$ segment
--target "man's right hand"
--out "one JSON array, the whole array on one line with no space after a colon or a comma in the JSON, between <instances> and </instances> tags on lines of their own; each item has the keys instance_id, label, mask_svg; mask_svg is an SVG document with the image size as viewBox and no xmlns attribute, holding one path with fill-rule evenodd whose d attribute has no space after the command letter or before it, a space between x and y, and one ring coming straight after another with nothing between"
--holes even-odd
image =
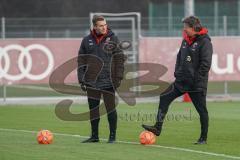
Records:
<instances>
[{"instance_id":1,"label":"man's right hand","mask_svg":"<svg viewBox=\"0 0 240 160\"><path fill-rule=\"evenodd\" d=\"M85 93L87 90L87 86L83 83L81 83L81 88Z\"/></svg>"}]
</instances>

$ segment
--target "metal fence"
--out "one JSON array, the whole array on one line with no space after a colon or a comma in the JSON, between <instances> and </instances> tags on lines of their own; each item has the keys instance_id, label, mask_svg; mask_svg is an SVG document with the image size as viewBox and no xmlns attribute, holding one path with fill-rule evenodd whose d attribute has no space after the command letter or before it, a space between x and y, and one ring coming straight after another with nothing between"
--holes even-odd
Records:
<instances>
[{"instance_id":1,"label":"metal fence","mask_svg":"<svg viewBox=\"0 0 240 160\"><path fill-rule=\"evenodd\" d=\"M69 18L6 18L2 17L1 20L1 37L4 38L77 38L82 37L88 33L90 26L88 17L82 18L77 17ZM156 18L142 17L141 24L142 36L161 36L165 37L180 36L182 35L182 17L160 17ZM221 16L216 17L200 17L202 24L208 28L210 36L236 36L240 35L240 23L239 17L235 16ZM116 23L111 23L110 27L112 27L116 33L123 32L129 28L129 24L122 22L114 22Z\"/></svg>"}]
</instances>

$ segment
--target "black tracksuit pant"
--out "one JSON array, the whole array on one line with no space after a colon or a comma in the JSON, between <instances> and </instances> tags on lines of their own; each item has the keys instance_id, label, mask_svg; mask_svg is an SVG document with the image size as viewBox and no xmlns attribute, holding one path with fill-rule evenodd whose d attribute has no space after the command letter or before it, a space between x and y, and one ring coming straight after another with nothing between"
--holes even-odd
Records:
<instances>
[{"instance_id":1,"label":"black tracksuit pant","mask_svg":"<svg viewBox=\"0 0 240 160\"><path fill-rule=\"evenodd\" d=\"M188 92L195 107L200 117L201 131L201 138L206 139L207 139L208 127L209 120L208 113L206 106L206 91L198 91L196 92ZM172 83L160 96L160 100L157 118L156 126L157 128L161 128L166 114L167 114L169 107L169 106L173 100L180 96L184 94L185 92L180 91L175 85L176 84Z\"/></svg>"},{"instance_id":2,"label":"black tracksuit pant","mask_svg":"<svg viewBox=\"0 0 240 160\"><path fill-rule=\"evenodd\" d=\"M90 114L91 129L92 131L92 137L97 138L98 138L98 128L100 119L99 112L99 107L101 96L102 94L107 113L108 121L109 123L110 135L114 135L116 134L117 122L117 113L115 107L115 92L113 88L110 88L99 90L91 88L87 88L88 104L89 104Z\"/></svg>"}]
</instances>

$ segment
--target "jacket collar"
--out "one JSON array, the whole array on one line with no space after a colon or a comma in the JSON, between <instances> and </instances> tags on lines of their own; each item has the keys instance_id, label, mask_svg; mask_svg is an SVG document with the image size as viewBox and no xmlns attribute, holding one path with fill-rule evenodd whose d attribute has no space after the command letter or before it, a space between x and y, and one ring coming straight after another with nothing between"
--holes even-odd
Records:
<instances>
[{"instance_id":1,"label":"jacket collar","mask_svg":"<svg viewBox=\"0 0 240 160\"><path fill-rule=\"evenodd\" d=\"M106 34L98 34L97 35L96 30L92 29L94 30L90 30L90 33L94 38L97 44L99 44L102 40L108 36L112 36L110 35L114 34L109 27L108 29L107 27L107 31Z\"/></svg>"},{"instance_id":2,"label":"jacket collar","mask_svg":"<svg viewBox=\"0 0 240 160\"><path fill-rule=\"evenodd\" d=\"M185 41L186 39L186 41L190 46L195 40L196 42L197 37L201 36L202 35L206 35L208 33L208 29L206 28L202 28L202 30L197 33L195 37L190 37L186 34L187 33L183 31L183 37Z\"/></svg>"}]
</instances>

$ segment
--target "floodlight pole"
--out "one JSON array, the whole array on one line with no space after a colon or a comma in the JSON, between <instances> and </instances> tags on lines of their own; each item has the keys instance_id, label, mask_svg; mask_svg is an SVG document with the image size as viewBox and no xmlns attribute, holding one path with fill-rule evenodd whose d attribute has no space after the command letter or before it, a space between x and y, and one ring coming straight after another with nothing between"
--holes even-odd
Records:
<instances>
[{"instance_id":1,"label":"floodlight pole","mask_svg":"<svg viewBox=\"0 0 240 160\"><path fill-rule=\"evenodd\" d=\"M194 0L184 0L184 11L185 17L193 15L195 15L194 8Z\"/></svg>"}]
</instances>

